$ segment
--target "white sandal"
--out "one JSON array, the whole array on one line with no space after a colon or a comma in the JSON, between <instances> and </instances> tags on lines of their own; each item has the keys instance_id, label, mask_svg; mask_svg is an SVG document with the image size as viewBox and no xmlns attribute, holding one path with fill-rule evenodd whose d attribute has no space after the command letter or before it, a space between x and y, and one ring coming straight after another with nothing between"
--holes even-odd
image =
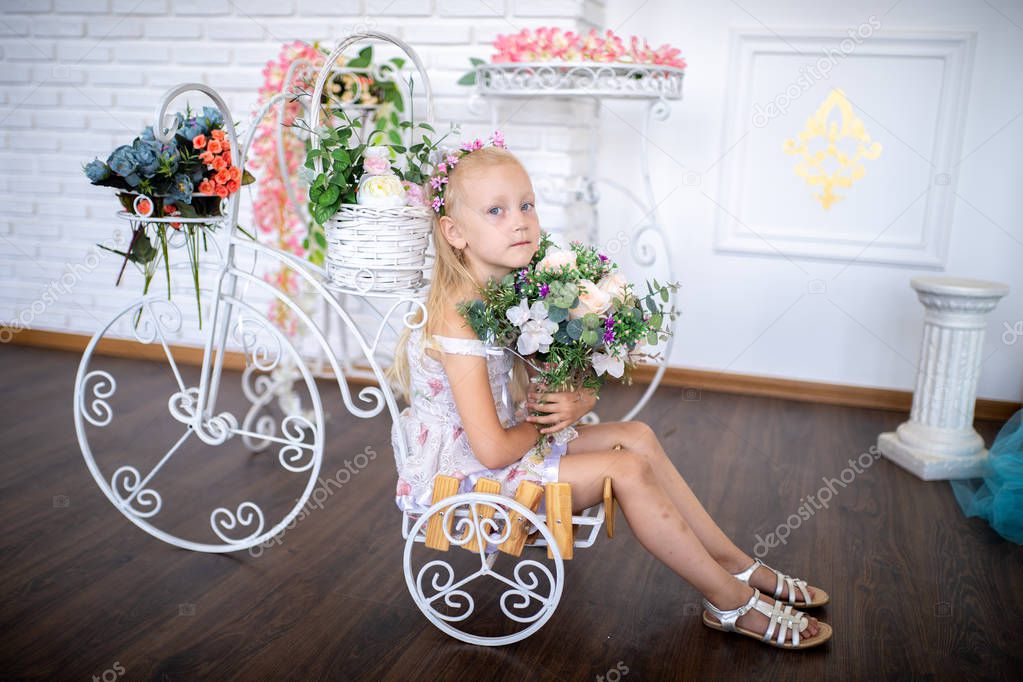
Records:
<instances>
[{"instance_id":1,"label":"white sandal","mask_svg":"<svg viewBox=\"0 0 1023 682\"><path fill-rule=\"evenodd\" d=\"M818 621L819 631L814 637L802 638L799 634L809 626L808 616L800 611L792 609L791 605L776 601L772 605L761 599L761 592L755 587L754 592L746 604L732 610L721 610L717 608L706 599L701 600L706 610L702 617L703 623L712 629L728 632L736 632L760 640L778 648L789 649L803 649L820 645L831 638L832 628L825 623ZM737 626L736 620L753 608L769 617L768 627L762 635L748 629ZM709 618L711 614L721 622L715 622ZM777 628L777 636L772 636ZM792 641L787 641L790 633Z\"/></svg>"},{"instance_id":2,"label":"white sandal","mask_svg":"<svg viewBox=\"0 0 1023 682\"><path fill-rule=\"evenodd\" d=\"M812 601L807 589L808 585L806 581L791 577L767 565L757 557L751 566L739 573L733 574L733 576L748 585L752 575L760 565L777 574L777 582L773 597L776 600L802 608L811 608L826 605L830 599L828 594L815 586L816 599ZM796 601L793 597L796 593L796 587L801 592L803 601ZM784 585L788 587L786 599L781 597Z\"/></svg>"}]
</instances>

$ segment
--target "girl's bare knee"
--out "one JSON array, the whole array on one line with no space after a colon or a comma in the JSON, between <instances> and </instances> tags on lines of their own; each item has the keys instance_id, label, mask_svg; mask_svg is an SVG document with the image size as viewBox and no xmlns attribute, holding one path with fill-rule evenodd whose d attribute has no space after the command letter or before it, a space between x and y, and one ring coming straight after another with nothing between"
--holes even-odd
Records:
<instances>
[{"instance_id":1,"label":"girl's bare knee","mask_svg":"<svg viewBox=\"0 0 1023 682\"><path fill-rule=\"evenodd\" d=\"M640 453L652 463L663 454L658 445L656 434L649 425L641 421L628 421L623 422L626 440L625 445L627 449Z\"/></svg>"},{"instance_id":2,"label":"girl's bare knee","mask_svg":"<svg viewBox=\"0 0 1023 682\"><path fill-rule=\"evenodd\" d=\"M613 478L615 485L644 485L654 480L653 469L650 459L644 454L638 451L625 449L620 452L613 467L614 473Z\"/></svg>"}]
</instances>

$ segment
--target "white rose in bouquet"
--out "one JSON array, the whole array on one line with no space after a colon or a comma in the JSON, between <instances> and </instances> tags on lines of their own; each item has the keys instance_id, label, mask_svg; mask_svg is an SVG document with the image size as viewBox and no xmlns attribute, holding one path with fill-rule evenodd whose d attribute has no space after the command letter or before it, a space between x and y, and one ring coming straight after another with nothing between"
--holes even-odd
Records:
<instances>
[{"instance_id":1,"label":"white rose in bouquet","mask_svg":"<svg viewBox=\"0 0 1023 682\"><path fill-rule=\"evenodd\" d=\"M558 271L562 266L567 265L571 267L576 267L577 263L577 256L575 252L570 250L552 250L547 252L545 256L535 267L536 272L553 271Z\"/></svg>"},{"instance_id":2,"label":"white rose in bouquet","mask_svg":"<svg viewBox=\"0 0 1023 682\"><path fill-rule=\"evenodd\" d=\"M575 307L569 310L569 319L581 318L588 313L603 314L612 306L612 296L588 279L583 279L578 282L580 303Z\"/></svg>"},{"instance_id":3,"label":"white rose in bouquet","mask_svg":"<svg viewBox=\"0 0 1023 682\"><path fill-rule=\"evenodd\" d=\"M611 272L601 279L597 284L597 288L605 292L615 299L623 300L625 296L628 283L627 279L617 272Z\"/></svg>"}]
</instances>

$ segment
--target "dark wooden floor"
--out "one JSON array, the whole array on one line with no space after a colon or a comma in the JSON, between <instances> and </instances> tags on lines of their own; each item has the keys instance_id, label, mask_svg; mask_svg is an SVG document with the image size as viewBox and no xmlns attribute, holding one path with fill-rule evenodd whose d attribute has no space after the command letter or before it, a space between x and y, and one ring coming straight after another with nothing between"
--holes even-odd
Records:
<instances>
[{"instance_id":1,"label":"dark wooden floor","mask_svg":"<svg viewBox=\"0 0 1023 682\"><path fill-rule=\"evenodd\" d=\"M619 512L617 533L566 563L566 591L554 616L538 633L516 645L490 649L463 644L442 634L418 611L406 590L401 565L400 515L392 499L395 477L386 421L353 419L341 407L336 385L320 385L330 415L323 478L331 477L366 447L378 456L261 554L212 555L177 549L141 531L114 509L94 483L79 450L72 421L71 394L78 356L17 346L0 348L2 451L1 669L3 678L136 680L389 679L694 680L737 679L1018 679L1023 662L1023 548L1002 540L980 520L962 518L948 483L924 483L884 459L869 465L809 519L794 521L786 544L771 549L766 562L828 589L833 601L815 614L834 626L834 640L818 650L786 653L700 624L699 595L639 546ZM825 484L905 417L895 413L663 388L641 416L658 432L677 466L726 533L749 553ZM130 449L143 462L181 431L166 417L167 369L150 363L104 358L101 365L115 372L122 403L108 434L93 444L98 459ZM200 447L180 454L181 467L167 471L161 490L180 485L182 497L163 500L168 516L179 511L184 525L205 497L229 486L256 486L273 466L272 458ZM601 405L626 404L636 388L607 393ZM989 443L998 424L978 425Z\"/></svg>"}]
</instances>

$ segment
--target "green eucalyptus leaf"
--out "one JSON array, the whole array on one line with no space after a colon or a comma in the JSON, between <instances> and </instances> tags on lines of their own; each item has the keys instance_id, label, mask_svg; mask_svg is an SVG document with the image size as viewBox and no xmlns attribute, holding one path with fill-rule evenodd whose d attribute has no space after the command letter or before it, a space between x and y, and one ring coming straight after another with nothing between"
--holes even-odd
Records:
<instances>
[{"instance_id":1,"label":"green eucalyptus leaf","mask_svg":"<svg viewBox=\"0 0 1023 682\"><path fill-rule=\"evenodd\" d=\"M548 317L553 322L560 323L568 318L568 309L554 305L550 305L548 308Z\"/></svg>"}]
</instances>

